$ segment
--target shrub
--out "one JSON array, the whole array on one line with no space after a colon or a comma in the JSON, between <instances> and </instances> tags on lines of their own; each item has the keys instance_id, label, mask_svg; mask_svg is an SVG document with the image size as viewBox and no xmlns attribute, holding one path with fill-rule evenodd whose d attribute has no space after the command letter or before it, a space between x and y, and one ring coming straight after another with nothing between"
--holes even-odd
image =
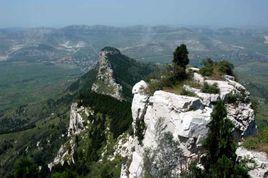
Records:
<instances>
[{"instance_id":1,"label":"shrub","mask_svg":"<svg viewBox=\"0 0 268 178\"><path fill-rule=\"evenodd\" d=\"M223 61L218 62L219 70L222 74L233 75L233 68L234 68L233 64L232 64L229 62L225 60L221 60Z\"/></svg>"},{"instance_id":2,"label":"shrub","mask_svg":"<svg viewBox=\"0 0 268 178\"><path fill-rule=\"evenodd\" d=\"M204 67L199 70L201 71L199 71L201 75L206 76L211 76L213 73L213 66L204 66Z\"/></svg>"},{"instance_id":3,"label":"shrub","mask_svg":"<svg viewBox=\"0 0 268 178\"><path fill-rule=\"evenodd\" d=\"M181 94L182 95L190 96L195 97L197 95L195 93L188 91L184 89L182 89Z\"/></svg>"},{"instance_id":4,"label":"shrub","mask_svg":"<svg viewBox=\"0 0 268 178\"><path fill-rule=\"evenodd\" d=\"M211 76L215 78L219 78L223 75L227 74L228 75L234 75L233 70L234 67L233 64L229 63L228 61L224 60L217 62L212 61L210 58L203 60L203 66L200 70L199 73L204 76Z\"/></svg>"},{"instance_id":5,"label":"shrub","mask_svg":"<svg viewBox=\"0 0 268 178\"><path fill-rule=\"evenodd\" d=\"M203 91L201 92L213 94L218 94L220 90L219 89L216 83L212 84L214 85L209 85L208 83L204 83L204 85L201 90Z\"/></svg>"},{"instance_id":6,"label":"shrub","mask_svg":"<svg viewBox=\"0 0 268 178\"><path fill-rule=\"evenodd\" d=\"M147 82L149 83L147 93L151 95L157 90L161 90L165 87L169 87L173 86L176 82L177 80L174 73L172 65L168 65L163 69L157 72L153 73L149 80Z\"/></svg>"},{"instance_id":7,"label":"shrub","mask_svg":"<svg viewBox=\"0 0 268 178\"><path fill-rule=\"evenodd\" d=\"M236 94L231 93L227 95L227 103L232 104L233 104L240 100L241 98L240 99L241 95L237 94Z\"/></svg>"}]
</instances>

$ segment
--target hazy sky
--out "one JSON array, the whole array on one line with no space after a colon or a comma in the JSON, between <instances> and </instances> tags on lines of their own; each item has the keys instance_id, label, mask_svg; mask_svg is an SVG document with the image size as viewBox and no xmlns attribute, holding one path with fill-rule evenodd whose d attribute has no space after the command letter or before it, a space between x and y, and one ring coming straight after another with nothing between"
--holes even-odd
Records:
<instances>
[{"instance_id":1,"label":"hazy sky","mask_svg":"<svg viewBox=\"0 0 268 178\"><path fill-rule=\"evenodd\" d=\"M117 26L136 25L196 25L219 26L231 27L232 26L268 26L268 0L0 0L0 27L33 27L40 26L59 27L74 24L97 25L113 25Z\"/></svg>"}]
</instances>

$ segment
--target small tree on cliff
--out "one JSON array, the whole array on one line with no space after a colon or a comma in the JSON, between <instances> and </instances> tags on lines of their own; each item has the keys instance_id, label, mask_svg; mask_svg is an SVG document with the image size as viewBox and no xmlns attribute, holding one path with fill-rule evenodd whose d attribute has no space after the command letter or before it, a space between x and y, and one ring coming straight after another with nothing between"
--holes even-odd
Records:
<instances>
[{"instance_id":1,"label":"small tree on cliff","mask_svg":"<svg viewBox=\"0 0 268 178\"><path fill-rule=\"evenodd\" d=\"M237 147L237 144L232 132L234 126L230 120L226 118L227 112L223 101L216 102L216 104L211 115L212 119L208 125L209 129L208 136L203 146L207 151L207 155L202 160L205 169L204 172L204 177L220 177L224 178L235 177L248 177L246 168L237 162L237 156L235 152Z\"/></svg>"},{"instance_id":2,"label":"small tree on cliff","mask_svg":"<svg viewBox=\"0 0 268 178\"><path fill-rule=\"evenodd\" d=\"M177 47L173 54L174 58L173 56L174 71L177 79L178 78L182 78L182 79L186 77L186 67L188 64L189 63L188 52L187 48L185 44L181 44L181 45Z\"/></svg>"}]
</instances>

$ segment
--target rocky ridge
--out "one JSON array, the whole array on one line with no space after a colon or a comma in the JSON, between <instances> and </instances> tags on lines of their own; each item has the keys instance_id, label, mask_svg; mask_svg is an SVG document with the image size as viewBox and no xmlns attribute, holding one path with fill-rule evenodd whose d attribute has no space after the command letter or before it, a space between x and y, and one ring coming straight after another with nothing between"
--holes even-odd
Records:
<instances>
[{"instance_id":1,"label":"rocky ridge","mask_svg":"<svg viewBox=\"0 0 268 178\"><path fill-rule=\"evenodd\" d=\"M109 55L120 54L120 51L115 49L112 50L104 48L104 49L100 51L99 56L99 66L96 82L92 85L91 90L97 93L105 95L108 95L115 98L119 100L121 100L123 99L122 92L122 86L116 82L114 78L113 71L111 64L108 59L108 57Z\"/></svg>"},{"instance_id":2,"label":"rocky ridge","mask_svg":"<svg viewBox=\"0 0 268 178\"><path fill-rule=\"evenodd\" d=\"M151 96L145 92L149 84L143 81L138 82L133 88L132 92L134 95L132 103L132 111L134 136L137 131L137 123L143 119L145 127L143 131L144 137L141 144L136 136L123 139L116 147L117 153L123 157L127 157L130 163L122 166L121 177L142 177L145 170L144 161L148 156L148 149L150 154L157 150L161 143L161 137L166 134L170 134L173 141L177 143L181 152L180 161L171 156L169 162L177 162L177 165L173 167L172 176L177 177L181 172L186 170L191 162L198 159L202 154L202 142L206 137L208 130L206 126L210 120L210 115L213 109L212 103L220 99L225 100L231 94L243 94L244 99L249 97L249 92L231 76L225 76L225 80L207 80L195 71L192 79L202 85L206 82L210 85L217 83L220 91L220 94L212 94L204 93L199 89L188 86L184 86L185 89L194 93L196 97L177 95L169 92L158 90ZM228 118L234 123L235 127L234 131L238 137L242 137L256 133L255 116L250 102L244 100L234 103L226 103L226 107L228 112ZM250 175L254 177L262 177L266 171L267 167L258 166L251 169ZM172 150L172 147L166 146L164 153L155 153L156 157L152 164L162 159L167 154L167 150ZM263 174L256 174L256 169L262 169ZM238 154L242 160L246 159L243 154ZM263 156L262 159L266 158L267 162L267 157Z\"/></svg>"}]
</instances>

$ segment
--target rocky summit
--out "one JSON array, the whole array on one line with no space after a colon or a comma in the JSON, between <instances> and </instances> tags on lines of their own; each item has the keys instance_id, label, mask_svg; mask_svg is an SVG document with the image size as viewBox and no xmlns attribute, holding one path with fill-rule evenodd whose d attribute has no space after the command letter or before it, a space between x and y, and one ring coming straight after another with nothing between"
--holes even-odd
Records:
<instances>
[{"instance_id":1,"label":"rocky summit","mask_svg":"<svg viewBox=\"0 0 268 178\"><path fill-rule=\"evenodd\" d=\"M111 96L117 99L122 100L122 87L120 84L116 83L114 76L112 67L110 62L108 59L110 55L119 55L121 54L120 51L114 48L108 47L106 47L99 52L99 68L96 81L92 86L91 90L97 93Z\"/></svg>"},{"instance_id":2,"label":"rocky summit","mask_svg":"<svg viewBox=\"0 0 268 178\"><path fill-rule=\"evenodd\" d=\"M174 177L178 176L189 167L190 163L197 159L202 151L202 142L207 135L208 130L207 125L210 121L213 108L212 103L221 98L224 99L228 94L235 93L246 93L246 98L250 94L242 85L227 76L224 81L216 80L207 80L195 72L194 76L195 82L207 82L211 84L215 83L219 84L220 93L216 95L204 93L199 89L193 88L189 86L184 86L185 89L195 93L197 97L178 95L169 92L158 90L151 96L145 92L148 86L147 82L141 81L134 86L132 91L134 95L132 104L133 130L137 133L137 123L143 120L145 125L144 128L144 137L141 144L135 136L133 140L129 138L127 142L121 145L126 149L130 149L135 151L129 151L127 157L124 150L121 156L126 156L131 163L127 166L123 166L122 170L121 177L143 177L145 163L144 162L149 149L151 153L157 151L161 143L161 137L167 133L172 134L173 140L179 143L179 147L182 151L182 159L172 171ZM228 114L228 118L235 124L235 131L240 138L249 135L256 134L255 116L250 102L240 102L236 105L226 103ZM263 163L263 167L259 166L252 168L250 175L254 177L262 177L267 170L267 157L263 156L258 160L258 156L252 157ZM168 150L173 148L166 146L164 153L156 153L157 160L163 158L163 154L167 154ZM247 150L245 156L242 152L246 149L242 147L238 149L239 156L243 157L252 153ZM176 157L169 157L169 162L176 161ZM255 172L264 172L258 174ZM263 171L257 171L261 169Z\"/></svg>"}]
</instances>

